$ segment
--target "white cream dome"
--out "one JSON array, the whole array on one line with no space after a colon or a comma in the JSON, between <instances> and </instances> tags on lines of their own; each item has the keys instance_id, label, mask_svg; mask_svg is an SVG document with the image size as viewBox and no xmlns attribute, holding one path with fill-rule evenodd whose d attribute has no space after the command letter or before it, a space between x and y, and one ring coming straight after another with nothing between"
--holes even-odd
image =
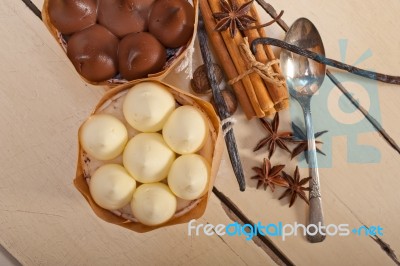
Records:
<instances>
[{"instance_id":1,"label":"white cream dome","mask_svg":"<svg viewBox=\"0 0 400 266\"><path fill-rule=\"evenodd\" d=\"M132 199L133 193L136 187L136 182L121 165L115 164L106 164L97 169L92 176L90 180L89 185L90 192L94 201L101 207L110 210L115 210L123 207L129 203Z\"/></svg>"},{"instance_id":2,"label":"white cream dome","mask_svg":"<svg viewBox=\"0 0 400 266\"><path fill-rule=\"evenodd\" d=\"M175 158L175 154L168 146L163 139L161 134L157 133L140 133L132 138L127 144L123 154L123 164L130 174L138 181L142 183L148 183L157 182L167 177L169 169Z\"/></svg>"},{"instance_id":3,"label":"white cream dome","mask_svg":"<svg viewBox=\"0 0 400 266\"><path fill-rule=\"evenodd\" d=\"M128 139L128 133L124 124L114 116L105 114L94 114L81 126L79 133L79 139L83 149L86 152L91 156L99 160L110 160L115 158L122 153Z\"/></svg>"},{"instance_id":4,"label":"white cream dome","mask_svg":"<svg viewBox=\"0 0 400 266\"><path fill-rule=\"evenodd\" d=\"M207 188L210 176L210 167L208 163L202 156L195 154L190 154L186 155L183 155L176 159L172 165L170 171L168 175L168 184L171 190L174 194L180 198L188 200L192 200L200 198L207 190Z\"/></svg>"},{"instance_id":5,"label":"white cream dome","mask_svg":"<svg viewBox=\"0 0 400 266\"><path fill-rule=\"evenodd\" d=\"M172 150L179 154L187 154L196 152L202 148L206 141L206 138L208 134L208 124L203 114L196 108L192 106L182 106L175 109L169 117L164 126L162 133L166 142Z\"/></svg>"},{"instance_id":6,"label":"white cream dome","mask_svg":"<svg viewBox=\"0 0 400 266\"><path fill-rule=\"evenodd\" d=\"M168 187L167 185L160 183L152 183L150 184L144 184L138 187L133 196L131 204L132 212L135 217L142 223L146 225L152 226L161 224L167 221L172 218L176 211L177 205L177 199Z\"/></svg>"},{"instance_id":7,"label":"white cream dome","mask_svg":"<svg viewBox=\"0 0 400 266\"><path fill-rule=\"evenodd\" d=\"M134 128L143 132L156 132L161 130L166 120L175 108L175 100L172 94L161 84L153 82L142 82L132 87L126 96L123 105L123 114L128 123Z\"/></svg>"}]
</instances>

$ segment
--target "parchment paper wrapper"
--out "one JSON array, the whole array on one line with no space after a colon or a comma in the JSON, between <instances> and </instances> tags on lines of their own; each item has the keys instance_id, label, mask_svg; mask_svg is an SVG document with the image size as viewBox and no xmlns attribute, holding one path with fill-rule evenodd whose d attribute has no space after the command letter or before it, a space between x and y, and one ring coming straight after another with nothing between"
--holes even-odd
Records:
<instances>
[{"instance_id":1,"label":"parchment paper wrapper","mask_svg":"<svg viewBox=\"0 0 400 266\"><path fill-rule=\"evenodd\" d=\"M150 78L153 80L161 80L165 78L171 70L181 62L183 58L187 55L189 47L192 47L196 37L198 20L199 7L198 6L199 0L188 0L193 5L195 12L195 21L193 34L187 45L177 48L173 56L169 58L167 62L162 71L157 73L151 74L146 78L136 80L139 81L146 80ZM50 32L66 53L67 45L65 41L62 36L50 21L48 10L48 4L49 0L44 0L42 11L42 19L45 25ZM121 79L117 77L104 81L100 82L93 82L88 80L82 76L78 73L85 82L94 85L102 85L111 88L128 82L127 80Z\"/></svg>"},{"instance_id":2,"label":"parchment paper wrapper","mask_svg":"<svg viewBox=\"0 0 400 266\"><path fill-rule=\"evenodd\" d=\"M96 204L90 194L87 179L91 177L87 168L88 161L81 146L79 144L79 151L76 176L74 182L75 186L85 198L97 216L107 222L115 224L137 232L147 232L162 227L178 224L185 223L193 219L198 219L204 214L207 204L218 170L221 159L223 148L223 139L220 121L211 104L185 92L157 80L151 80L164 85L174 96L177 103L181 105L191 105L199 109L206 116L209 126L209 134L208 139L205 145L198 153L205 157L211 166L211 173L207 192L198 200L192 201L190 205L182 211L176 213L174 217L166 223L158 226L147 226L123 217L123 215L117 215L108 210L102 208ZM135 81L128 84L120 85L108 91L96 106L92 114L98 113L105 109L105 106L112 104L113 102L122 100L126 93L132 86L142 81ZM118 117L123 123L127 124L121 113Z\"/></svg>"}]
</instances>

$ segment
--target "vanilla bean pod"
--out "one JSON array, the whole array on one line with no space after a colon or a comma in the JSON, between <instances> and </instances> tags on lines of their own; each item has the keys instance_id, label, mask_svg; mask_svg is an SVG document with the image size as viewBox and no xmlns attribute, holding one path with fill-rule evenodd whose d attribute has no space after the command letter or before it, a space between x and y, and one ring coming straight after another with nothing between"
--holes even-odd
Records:
<instances>
[{"instance_id":1,"label":"vanilla bean pod","mask_svg":"<svg viewBox=\"0 0 400 266\"><path fill-rule=\"evenodd\" d=\"M265 45L270 45L277 46L292 52L311 59L322 64L345 70L353 74L354 74L371 79L380 81L386 83L395 84L400 85L400 77L388 75L366 70L361 69L354 66L350 65L331 59L327 58L324 56L316 53L285 42L277 39L271 38L258 38L253 41L251 45L251 49L254 54L256 50L256 46L260 44Z\"/></svg>"},{"instance_id":2,"label":"vanilla bean pod","mask_svg":"<svg viewBox=\"0 0 400 266\"><path fill-rule=\"evenodd\" d=\"M256 1L271 17L276 20L276 21L281 28L286 32L289 30L289 26L286 23L282 18L280 18L278 14L274 8L271 4L267 3L263 0L256 0Z\"/></svg>"},{"instance_id":3,"label":"vanilla bean pod","mask_svg":"<svg viewBox=\"0 0 400 266\"><path fill-rule=\"evenodd\" d=\"M270 45L278 46L282 48L286 49L290 51L307 57L321 63L345 70L351 73L382 82L393 84L400 84L400 76L392 76L365 70L349 65L330 59L323 57L321 58L327 59L326 64L325 62L321 62L315 59L308 56L286 48L282 46L271 43ZM286 32L290 29L288 26L277 13L273 6L271 4L267 3L263 0L255 0L273 19L275 19L279 26ZM327 69L327 75L333 82L331 72ZM253 54L255 49L252 48ZM254 42L258 40L254 40Z\"/></svg>"},{"instance_id":4,"label":"vanilla bean pod","mask_svg":"<svg viewBox=\"0 0 400 266\"><path fill-rule=\"evenodd\" d=\"M208 46L208 41L203 19L201 14L199 15L198 32L198 36L202 57L207 70L207 74L212 90L214 101L216 105L218 114L222 122L222 127L224 131L224 136L233 170L239 185L240 191L244 191L246 187L244 175L241 163L235 138L232 128L232 122L228 120L230 116L226 103L219 88L217 80L215 74L214 66L212 62L210 50Z\"/></svg>"},{"instance_id":5,"label":"vanilla bean pod","mask_svg":"<svg viewBox=\"0 0 400 266\"><path fill-rule=\"evenodd\" d=\"M281 11L279 15L271 21L268 22L260 25L252 26L251 27L249 26L244 29L246 30L257 29L270 26L271 25L278 22L278 21L283 15L284 11Z\"/></svg>"}]
</instances>

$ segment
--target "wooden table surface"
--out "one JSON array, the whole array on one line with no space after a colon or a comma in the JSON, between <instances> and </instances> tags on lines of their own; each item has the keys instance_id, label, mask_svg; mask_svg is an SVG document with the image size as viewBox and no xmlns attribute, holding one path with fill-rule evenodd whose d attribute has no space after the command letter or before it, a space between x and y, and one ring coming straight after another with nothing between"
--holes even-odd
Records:
<instances>
[{"instance_id":1,"label":"wooden table surface","mask_svg":"<svg viewBox=\"0 0 400 266\"><path fill-rule=\"evenodd\" d=\"M363 225L383 227L383 235L378 238L362 235L328 236L323 243L311 244L301 235L289 237L285 240L274 236L256 237L248 242L245 236L205 236L188 236L188 226L184 224L140 234L107 223L97 218L72 183L76 167L77 145L77 130L105 91L101 88L85 84L76 73L71 63L40 20L22 0L1 0L0 5L0 138L0 244L22 264L31 265L262 265L286 264L307 265L395 265L400 257L400 176L399 151L393 148L327 77L320 93L313 103L316 130L330 130L322 139L325 144L321 148L327 153L326 157L320 156L321 165L320 174L326 224L349 224L350 228L357 228ZM400 75L400 45L399 22L400 0L375 1L271 0L271 4L278 10L285 10L284 19L290 25L297 17L307 17L317 26L322 37L328 57L384 73ZM226 152L205 215L195 223L221 224L254 222L291 224L296 223L307 224L308 205L299 200L289 209L287 200L277 200L282 190L273 193L256 188L251 167L260 165L267 151L252 152L254 145L265 135L257 120L247 121L240 109L235 115L237 122L234 128L248 184L246 192L239 192ZM343 76L340 71L329 68L336 77L343 77L343 85L377 120L394 142L400 142L399 112L400 86L389 85L352 76ZM302 177L308 173L304 163L289 159L282 151L272 158L272 164L284 163L290 173L300 162ZM289 128L291 120L303 123L297 103L293 102L291 115L289 111L281 112L281 129ZM185 74L172 73L164 81L186 90L190 89ZM276 25L268 29L268 35L283 38L283 32ZM198 47L193 58L196 65L202 64ZM33 5L41 9L44 0L32 0ZM260 9L263 20L270 21L269 16Z\"/></svg>"}]
</instances>

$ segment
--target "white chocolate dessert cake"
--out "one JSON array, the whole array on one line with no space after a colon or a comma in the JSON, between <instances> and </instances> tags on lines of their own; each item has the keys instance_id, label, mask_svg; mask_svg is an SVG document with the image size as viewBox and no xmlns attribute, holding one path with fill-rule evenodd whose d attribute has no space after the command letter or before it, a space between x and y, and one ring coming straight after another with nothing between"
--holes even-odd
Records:
<instances>
[{"instance_id":1,"label":"white chocolate dessert cake","mask_svg":"<svg viewBox=\"0 0 400 266\"><path fill-rule=\"evenodd\" d=\"M194 209L206 197L210 187L210 175L218 129L215 129L212 122L199 104L189 97L173 90L166 85L158 82L142 82L130 88L125 85L126 89L122 89L109 99L98 106L96 111L81 127L79 133L81 147L80 152L80 164L92 198L97 205L130 222L139 223L149 226L157 226L184 215ZM189 106L191 112L195 112L196 119L203 119L199 128L206 129L206 134L196 134L204 139L193 140L197 143L202 143L197 152L184 155L175 152L166 142L162 134L164 124L175 110L182 108L182 106ZM139 111L139 116L134 114L135 107L129 106L129 100L136 104L136 100L125 96L136 94L132 91L137 87L143 89L145 86L160 89L166 94L167 103L159 104L162 108L158 109L156 105L144 107L144 109L151 110L150 115ZM111 116L121 123L115 121L110 124L119 129L114 132L121 138L119 142L115 140L110 145L108 141L101 140L102 132L89 132L87 123L97 117L103 118ZM111 159L102 160L92 152L86 152L87 142L92 142L97 139L100 147L105 146L113 155L118 154ZM158 126L145 130L150 132L144 133L131 126L127 119L138 118L140 115ZM119 171L123 177L116 178L117 173L113 172L110 173L110 169ZM172 95L175 107L171 108L169 99ZM122 132L121 124L126 128L127 139ZM127 143L122 150L116 143ZM102 183L106 178L107 173L112 180ZM141 107L146 106L146 102L141 102ZM109 170L104 174L103 167ZM170 183L174 187L169 187L168 178ZM144 129L140 125L134 127ZM132 110L126 115L128 109ZM186 122L182 121L184 128ZM194 171L199 173L189 174ZM93 133L93 139L89 135ZM108 190L106 186L112 186ZM187 162L183 164L178 161ZM181 127L181 123L176 124Z\"/></svg>"}]
</instances>

